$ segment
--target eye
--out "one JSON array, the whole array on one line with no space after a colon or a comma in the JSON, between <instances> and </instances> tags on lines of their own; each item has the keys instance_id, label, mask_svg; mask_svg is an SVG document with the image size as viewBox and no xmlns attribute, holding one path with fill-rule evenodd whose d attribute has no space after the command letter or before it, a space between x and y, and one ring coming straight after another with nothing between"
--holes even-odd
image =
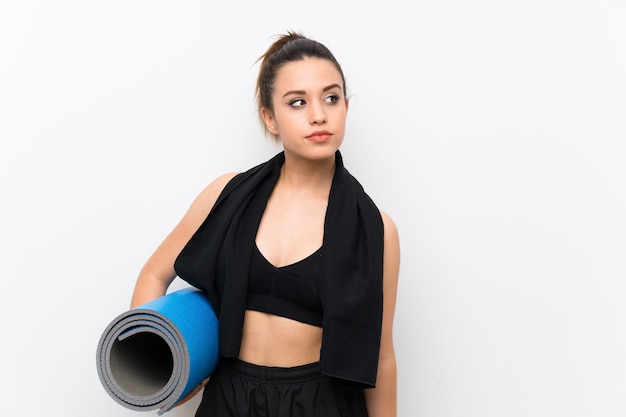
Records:
<instances>
[{"instance_id":1,"label":"eye","mask_svg":"<svg viewBox=\"0 0 626 417\"><path fill-rule=\"evenodd\" d=\"M296 99L294 99L288 102L288 105L295 108L302 107L305 103L304 99L298 98Z\"/></svg>"},{"instance_id":2,"label":"eye","mask_svg":"<svg viewBox=\"0 0 626 417\"><path fill-rule=\"evenodd\" d=\"M332 104L335 104L339 102L340 100L340 96L335 94L331 94L325 98L325 102Z\"/></svg>"}]
</instances>

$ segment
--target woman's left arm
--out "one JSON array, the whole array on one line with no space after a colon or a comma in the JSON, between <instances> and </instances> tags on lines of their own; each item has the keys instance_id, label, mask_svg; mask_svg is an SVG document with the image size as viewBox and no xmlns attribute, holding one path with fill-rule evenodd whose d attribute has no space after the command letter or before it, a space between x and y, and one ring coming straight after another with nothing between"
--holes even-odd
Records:
<instances>
[{"instance_id":1,"label":"woman's left arm","mask_svg":"<svg viewBox=\"0 0 626 417\"><path fill-rule=\"evenodd\" d=\"M380 350L376 388L364 390L369 417L397 417L397 372L395 354L393 342L393 323L396 301L400 261L400 246L397 228L387 213L381 212L384 225L384 251L383 274L383 318Z\"/></svg>"}]
</instances>

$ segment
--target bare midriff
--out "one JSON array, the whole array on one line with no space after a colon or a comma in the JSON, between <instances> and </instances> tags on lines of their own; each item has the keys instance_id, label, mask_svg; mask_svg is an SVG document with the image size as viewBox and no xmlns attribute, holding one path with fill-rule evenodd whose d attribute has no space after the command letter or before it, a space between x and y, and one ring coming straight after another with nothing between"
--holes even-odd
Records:
<instances>
[{"instance_id":1,"label":"bare midriff","mask_svg":"<svg viewBox=\"0 0 626 417\"><path fill-rule=\"evenodd\" d=\"M287 318L256 311L246 310L239 359L246 362L264 366L291 367L312 363L319 361L322 336L322 329L316 326L300 322Z\"/></svg>"}]
</instances>

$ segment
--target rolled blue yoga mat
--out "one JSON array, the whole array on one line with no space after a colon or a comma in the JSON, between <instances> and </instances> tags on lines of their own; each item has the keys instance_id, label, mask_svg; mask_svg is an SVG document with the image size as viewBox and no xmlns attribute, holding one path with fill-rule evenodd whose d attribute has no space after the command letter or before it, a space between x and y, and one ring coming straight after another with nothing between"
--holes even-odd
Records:
<instances>
[{"instance_id":1,"label":"rolled blue yoga mat","mask_svg":"<svg viewBox=\"0 0 626 417\"><path fill-rule=\"evenodd\" d=\"M171 293L121 314L110 323L102 334L97 347L97 369L102 384L109 395L126 408L144 411L159 409L159 416L171 409L174 404L213 373L219 359L218 337L218 320L206 294L194 288L186 288Z\"/></svg>"}]
</instances>

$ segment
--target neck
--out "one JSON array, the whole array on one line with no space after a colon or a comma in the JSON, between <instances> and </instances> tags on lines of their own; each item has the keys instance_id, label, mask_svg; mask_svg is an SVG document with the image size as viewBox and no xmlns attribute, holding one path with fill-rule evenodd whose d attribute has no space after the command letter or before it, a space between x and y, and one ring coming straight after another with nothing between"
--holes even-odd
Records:
<instances>
[{"instance_id":1,"label":"neck","mask_svg":"<svg viewBox=\"0 0 626 417\"><path fill-rule=\"evenodd\" d=\"M323 189L325 192L331 185L335 170L335 155L328 158L317 160L312 160L295 157L285 153L285 161L281 169L279 181L283 187L302 190L305 189Z\"/></svg>"}]
</instances>

